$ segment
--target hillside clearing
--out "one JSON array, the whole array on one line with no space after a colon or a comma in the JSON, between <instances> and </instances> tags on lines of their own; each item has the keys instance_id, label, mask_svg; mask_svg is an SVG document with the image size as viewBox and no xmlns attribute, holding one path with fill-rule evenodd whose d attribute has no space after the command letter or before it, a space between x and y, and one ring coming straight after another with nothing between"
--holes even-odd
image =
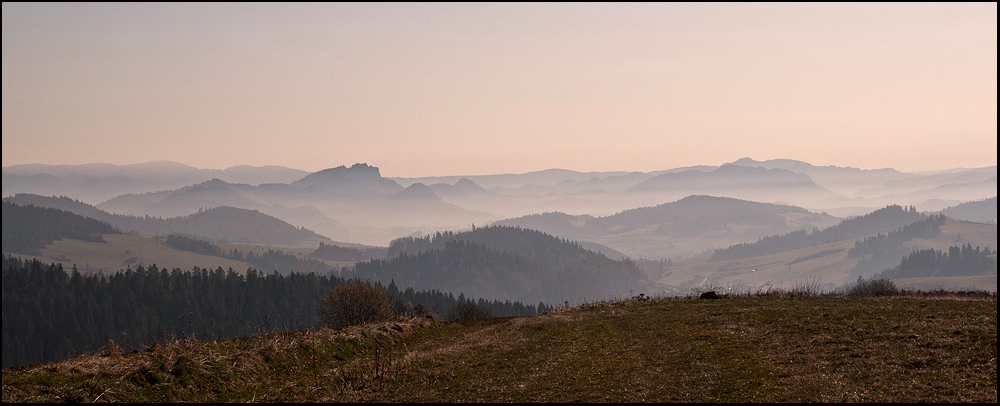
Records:
<instances>
[{"instance_id":1,"label":"hillside clearing","mask_svg":"<svg viewBox=\"0 0 1000 406\"><path fill-rule=\"evenodd\" d=\"M211 256L178 250L164 244L164 238L134 236L119 234L104 234L105 243L82 241L65 238L54 242L39 250L41 255L15 255L13 256L28 259L36 257L45 261L62 264L64 269L71 270L74 265L83 273L103 271L107 275L129 267L134 268L139 265L147 266L155 264L160 268L170 269L174 268L189 269L195 266L212 269L220 266L226 269L231 268L240 272L245 271L249 266L246 262Z\"/></svg>"}]
</instances>

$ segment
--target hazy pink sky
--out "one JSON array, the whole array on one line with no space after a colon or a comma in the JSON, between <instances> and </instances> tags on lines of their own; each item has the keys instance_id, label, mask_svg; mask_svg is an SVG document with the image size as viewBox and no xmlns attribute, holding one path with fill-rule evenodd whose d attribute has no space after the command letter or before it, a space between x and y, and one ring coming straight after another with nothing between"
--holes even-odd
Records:
<instances>
[{"instance_id":1,"label":"hazy pink sky","mask_svg":"<svg viewBox=\"0 0 1000 406\"><path fill-rule=\"evenodd\" d=\"M2 166L27 163L74 164L97 162L124 164L168 159L201 168L280 165L312 171L360 162L380 167L384 176L476 175L560 168L582 171L651 171L691 165L716 165L743 157L796 159L816 164L916 171L997 165L997 4L289 4L2 4Z\"/></svg>"}]
</instances>

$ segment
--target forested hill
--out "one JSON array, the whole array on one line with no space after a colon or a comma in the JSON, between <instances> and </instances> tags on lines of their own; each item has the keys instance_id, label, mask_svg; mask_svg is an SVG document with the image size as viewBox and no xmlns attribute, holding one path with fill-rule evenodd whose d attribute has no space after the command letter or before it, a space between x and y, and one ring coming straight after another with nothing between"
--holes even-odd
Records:
<instances>
[{"instance_id":1,"label":"forested hill","mask_svg":"<svg viewBox=\"0 0 1000 406\"><path fill-rule=\"evenodd\" d=\"M422 238L407 237L394 240L389 246L389 260L376 260L356 264L357 276L387 283L391 281L419 289L437 289L500 300L517 300L530 303L539 301L552 302L595 300L630 294L630 289L639 289L642 273L634 263L628 260L616 261L598 253L584 249L578 244L537 231L517 227L492 226L459 233L448 232Z\"/></svg>"},{"instance_id":2,"label":"forested hill","mask_svg":"<svg viewBox=\"0 0 1000 406\"><path fill-rule=\"evenodd\" d=\"M997 196L977 201L965 202L942 210L941 213L951 218L976 222L988 223L991 222L995 223L997 218Z\"/></svg>"},{"instance_id":3,"label":"forested hill","mask_svg":"<svg viewBox=\"0 0 1000 406\"><path fill-rule=\"evenodd\" d=\"M187 234L210 240L292 246L316 246L321 241L332 242L332 240L309 230L297 227L271 216L252 210L229 207L218 207L185 216L166 218L128 216L108 213L88 204L65 197L49 197L27 194L19 194L3 200L21 205L28 204L44 207L53 207L105 222L120 230L144 236L162 236L172 234Z\"/></svg>"},{"instance_id":4,"label":"forested hill","mask_svg":"<svg viewBox=\"0 0 1000 406\"><path fill-rule=\"evenodd\" d=\"M2 252L7 253L15 253L32 254L56 240L67 238L79 240L103 242L102 234L120 234L121 232L105 222L83 217L71 212L49 208L37 207L30 205L22 206L4 201L2 208Z\"/></svg>"},{"instance_id":5,"label":"forested hill","mask_svg":"<svg viewBox=\"0 0 1000 406\"><path fill-rule=\"evenodd\" d=\"M812 233L808 233L804 230L795 231L787 234L764 237L753 243L746 243L734 245L728 248L715 250L710 261L720 261L741 259L783 252L797 249L892 231L926 218L923 214L917 212L914 207L904 208L897 205L891 205L863 216L851 218L823 230L816 230Z\"/></svg>"},{"instance_id":6,"label":"forested hill","mask_svg":"<svg viewBox=\"0 0 1000 406\"><path fill-rule=\"evenodd\" d=\"M997 275L997 261L987 256L996 255L996 251L987 246L984 250L977 246L974 249L970 243L963 246L951 246L948 252L931 249L920 250L909 254L899 265L891 269L887 269L874 275L873 279L883 278L891 279L914 277L960 276Z\"/></svg>"},{"instance_id":7,"label":"forested hill","mask_svg":"<svg viewBox=\"0 0 1000 406\"><path fill-rule=\"evenodd\" d=\"M304 273L295 272L285 275L274 272L267 274L251 268L244 273L232 270L195 268L190 270L137 267L109 275L99 274L84 275L74 270L68 274L59 264L44 265L38 260L25 261L6 256L2 260L2 367L60 360L106 346L111 339L125 350L146 348L155 343L178 338L209 340L315 328L319 322L316 313L321 295L349 281L330 274ZM398 306L408 303L407 308L421 306L442 317L465 297L446 292L376 285L376 288L387 292ZM553 308L544 304L527 304L469 298L496 316L529 316Z\"/></svg>"}]
</instances>

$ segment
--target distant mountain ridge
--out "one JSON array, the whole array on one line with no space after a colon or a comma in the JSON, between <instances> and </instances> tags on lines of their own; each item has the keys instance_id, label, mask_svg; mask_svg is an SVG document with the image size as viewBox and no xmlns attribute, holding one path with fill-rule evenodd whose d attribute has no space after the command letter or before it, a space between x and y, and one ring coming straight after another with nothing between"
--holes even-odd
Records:
<instances>
[{"instance_id":1,"label":"distant mountain ridge","mask_svg":"<svg viewBox=\"0 0 1000 406\"><path fill-rule=\"evenodd\" d=\"M497 221L492 224L531 228L565 238L600 243L633 257L664 258L678 255L672 245L685 244L701 248L684 248L687 252L694 253L717 247L708 244L724 244L728 246L738 242L751 241L767 235L784 233L834 222L833 216L812 213L800 207L768 203L761 203L726 197L692 195L679 200L654 206L631 209L603 217L584 215L576 216L558 212L542 213ZM640 255L628 248L629 242L638 239L649 240L648 244L655 247ZM692 242L702 240L707 242Z\"/></svg>"},{"instance_id":2,"label":"distant mountain ridge","mask_svg":"<svg viewBox=\"0 0 1000 406\"><path fill-rule=\"evenodd\" d=\"M207 207L228 206L259 211L303 226L307 224L327 234L346 239L351 233L341 221L332 219L323 213L335 213L338 218L352 222L354 226L394 226L407 225L415 220L448 225L481 223L491 218L489 214L465 209L444 201L431 188L419 183L404 188L391 179L381 177L379 168L360 163L350 167L342 166L313 173L289 184L235 184L216 179L174 190L136 194L121 195L97 205L100 209L121 214L172 217L189 214ZM298 213L294 214L280 207L312 207L311 219ZM475 193L479 187L470 181L458 183L458 188Z\"/></svg>"},{"instance_id":3,"label":"distant mountain ridge","mask_svg":"<svg viewBox=\"0 0 1000 406\"><path fill-rule=\"evenodd\" d=\"M327 169L307 175L301 179L289 184L290 187L299 192L314 195L330 195L344 197L353 197L358 195L381 194L393 194L402 191L403 187L391 179L381 177L379 169L363 163L353 164L350 168L343 166Z\"/></svg>"},{"instance_id":4,"label":"distant mountain ridge","mask_svg":"<svg viewBox=\"0 0 1000 406\"><path fill-rule=\"evenodd\" d=\"M128 216L108 213L82 202L63 197L59 198L25 194L19 194L13 197L5 198L4 202L21 205L31 204L40 207L49 207L70 212L82 216L105 222L125 232L134 232L142 236L163 236L179 233L192 235L214 241L223 241L290 246L318 246L319 242L333 242L328 238L311 231L293 226L276 218L256 211L223 206L213 208L185 216L166 218Z\"/></svg>"},{"instance_id":5,"label":"distant mountain ridge","mask_svg":"<svg viewBox=\"0 0 1000 406\"><path fill-rule=\"evenodd\" d=\"M711 229L735 222L740 223L748 223L767 224L781 228L786 226L784 218L778 215L788 213L798 213L809 214L807 210L799 207L769 203L760 203L734 198L699 195L692 195L671 203L667 203L652 207L638 208L624 211L611 216L597 218L586 223L584 227L590 233L606 233L612 230L619 232L631 230L652 224L668 226L663 232L675 235L685 235L696 234L702 229L707 228Z\"/></svg>"},{"instance_id":6,"label":"distant mountain ridge","mask_svg":"<svg viewBox=\"0 0 1000 406\"><path fill-rule=\"evenodd\" d=\"M646 172L628 171L583 172L561 169L551 169L515 174L390 178L382 176L378 167L363 163L333 167L312 173L274 166L258 167L242 166L221 170L203 170L172 162L161 161L132 165L19 165L3 168L5 197L20 193L71 196L113 213L140 216L173 217L195 213L199 209L222 206L256 210L339 240L384 246L394 238L412 234L464 229L478 224L542 213L558 212L597 218L639 207L650 207L695 195L707 195L801 207L816 213L830 213L839 217L863 215L888 205L916 206L919 211L938 211L947 207L996 195L996 167L965 168L929 173L904 173L891 168L875 169L815 165L790 159L758 160L743 158L717 166L701 165ZM646 247L630 250L632 255L656 255L652 239L641 238ZM698 246L681 242L678 255L696 255ZM734 229L727 235L719 234L712 244L732 244ZM788 223L807 228L802 215L786 215ZM608 239L593 242L614 246Z\"/></svg>"},{"instance_id":7,"label":"distant mountain ridge","mask_svg":"<svg viewBox=\"0 0 1000 406\"><path fill-rule=\"evenodd\" d=\"M724 165L732 165L750 167L761 167L767 169L781 169L807 175L816 183L834 191L849 196L863 188L912 178L917 175L903 173L891 168L875 169L860 169L851 167L825 166L815 166L806 162L788 159L774 159L763 161L757 161L750 158L742 158L736 161Z\"/></svg>"},{"instance_id":8,"label":"distant mountain ridge","mask_svg":"<svg viewBox=\"0 0 1000 406\"><path fill-rule=\"evenodd\" d=\"M14 165L3 168L3 193L4 197L19 193L30 193L44 195L68 195L95 205L110 198L127 193L142 193L158 190L175 189L216 178L235 183L259 184L270 183L287 183L300 179L309 173L305 171L272 165L257 167L242 164L222 170L196 168L170 161L154 161L145 163L125 165L101 164L66 165L52 165L36 164Z\"/></svg>"},{"instance_id":9,"label":"distant mountain ridge","mask_svg":"<svg viewBox=\"0 0 1000 406\"><path fill-rule=\"evenodd\" d=\"M761 167L750 167L735 165L724 165L711 171L690 170L682 172L665 173L640 182L625 190L625 193L652 193L675 197L696 194L705 194L765 202L785 201L794 197L797 200L813 203L838 197L839 195L815 183L809 176L780 168L768 169Z\"/></svg>"}]
</instances>

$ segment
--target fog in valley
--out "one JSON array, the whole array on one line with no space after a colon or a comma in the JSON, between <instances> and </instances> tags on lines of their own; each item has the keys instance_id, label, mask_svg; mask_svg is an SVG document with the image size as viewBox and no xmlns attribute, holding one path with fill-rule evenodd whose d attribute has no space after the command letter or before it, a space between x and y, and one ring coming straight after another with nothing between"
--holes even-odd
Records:
<instances>
[{"instance_id":1,"label":"fog in valley","mask_svg":"<svg viewBox=\"0 0 1000 406\"><path fill-rule=\"evenodd\" d=\"M225 170L203 170L165 161L131 165L17 165L3 169L3 193L11 203L56 208L103 221L142 237L161 237L177 233L212 242L260 244L315 249L320 243L345 247L384 249L403 237L421 239L493 226L530 229L571 242L615 260L637 261L645 284L631 289L651 293L682 293L686 286L725 283L753 286L769 283L819 283L829 289L891 267L919 246L897 247L882 260L853 258L807 270L792 266L751 269L749 276L730 270L736 264L694 265L720 250L802 232L801 240L849 221L894 205L916 214L889 219L877 226L816 239L808 247L892 232L924 218L917 214L949 213L950 218L992 225L993 234L970 230L948 244L996 247L996 167L960 169L930 173L907 173L891 169L865 170L847 167L817 166L794 160L756 161L747 157L724 165L674 168L651 172L579 172L555 169L527 173L416 178L383 178L378 167L361 162L309 173L291 168L239 166ZM475 290L466 294L486 294L495 298L540 299L507 292ZM387 250L372 257L392 259ZM805 244L774 252L806 249ZM611 295L608 290L590 297Z\"/></svg>"},{"instance_id":2,"label":"fog in valley","mask_svg":"<svg viewBox=\"0 0 1000 406\"><path fill-rule=\"evenodd\" d=\"M99 353L125 359L126 352L281 332L297 343L312 342L295 334L387 320L378 330L402 338L418 324L438 332L461 326L487 329L505 337L550 337L538 320L561 319L578 304L619 321L638 320L619 311L669 303L690 305L690 320L702 320L705 309L742 302L759 311L757 297L800 304L881 295L994 300L997 289L997 3L53 3L3 2L2 234L4 402L8 401L8 367ZM967 351L956 343L954 363L939 356L936 345L973 339L973 329L938 326L938 339L920 329L937 324L917 302L908 304L919 322L894 327L883 339L935 353L906 361L915 374L966 363ZM153 389L220 391L181 371L209 366L192 355L114 378ZM89 383L74 395L48 386L71 369L44 367L58 378L12 378L60 400L123 400ZM359 367L373 355L380 389L382 360L408 374L414 352L400 357L377 340L339 360ZM342 368L323 371L312 350L312 394L347 384ZM276 361L268 351L249 351L268 365L254 370L302 375L301 362ZM869 344L816 339L839 358ZM785 327L813 334L818 317L781 317ZM706 322L656 325L699 340ZM720 340L745 339L719 317ZM761 373L787 387L790 374ZM875 309L883 300L845 300ZM862 340L858 330L844 326L845 337ZM87 370L79 374L112 377L124 375ZM980 325L981 314L968 313L968 323ZM729 309L732 320L743 320L742 310Z\"/></svg>"}]
</instances>

